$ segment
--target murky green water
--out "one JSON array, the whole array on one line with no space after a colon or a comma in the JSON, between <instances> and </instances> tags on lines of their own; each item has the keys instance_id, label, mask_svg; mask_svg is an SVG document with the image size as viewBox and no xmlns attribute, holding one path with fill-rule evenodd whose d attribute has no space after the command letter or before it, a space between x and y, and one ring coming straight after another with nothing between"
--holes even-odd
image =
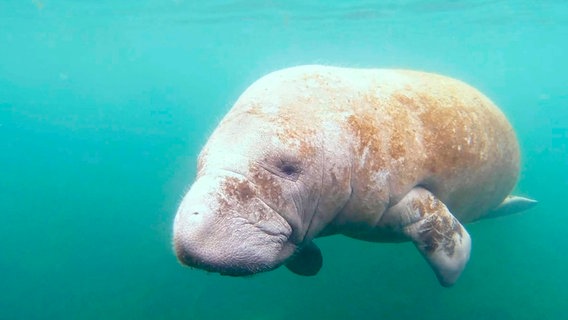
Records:
<instances>
[{"instance_id":1,"label":"murky green water","mask_svg":"<svg viewBox=\"0 0 568 320\"><path fill-rule=\"evenodd\" d=\"M0 1L0 319L497 319L563 319L568 296L566 216L568 176L568 5L563 1L215 1L91 1ZM180 267L171 249L171 226L177 206L195 173L195 157L210 132L237 97L254 79L277 68L310 63L360 67L395 67L432 71L462 79L479 88L499 104L516 128L523 151L523 169L516 192L539 199L539 206L528 213L467 225L473 240L472 259L455 288L441 288L430 269L411 244L370 244L336 236L317 241L324 254L324 267L316 278L300 278L283 269L250 278L228 278Z\"/></svg>"}]
</instances>

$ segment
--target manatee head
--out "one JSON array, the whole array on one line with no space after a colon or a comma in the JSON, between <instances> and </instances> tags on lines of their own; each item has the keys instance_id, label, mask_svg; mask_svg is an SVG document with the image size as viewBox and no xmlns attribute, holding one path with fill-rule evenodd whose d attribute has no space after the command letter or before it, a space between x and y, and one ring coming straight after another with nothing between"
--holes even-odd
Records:
<instances>
[{"instance_id":1,"label":"manatee head","mask_svg":"<svg viewBox=\"0 0 568 320\"><path fill-rule=\"evenodd\" d=\"M199 155L197 177L180 204L174 223L174 246L178 259L186 265L227 275L246 275L271 270L281 265L295 253L306 240L311 220L315 214L321 192L322 176L322 158L318 153L316 131L302 132L298 131L304 127L292 118L283 119L279 113L271 114L256 108L254 103L237 103L216 129Z\"/></svg>"},{"instance_id":2,"label":"manatee head","mask_svg":"<svg viewBox=\"0 0 568 320\"><path fill-rule=\"evenodd\" d=\"M270 205L260 198L258 187L244 175L227 170L214 170L199 177L192 186L179 207L174 224L174 244L177 257L183 264L222 274L238 276L251 274L275 268L288 258L295 250L295 245L290 239L292 232L290 224Z\"/></svg>"}]
</instances>

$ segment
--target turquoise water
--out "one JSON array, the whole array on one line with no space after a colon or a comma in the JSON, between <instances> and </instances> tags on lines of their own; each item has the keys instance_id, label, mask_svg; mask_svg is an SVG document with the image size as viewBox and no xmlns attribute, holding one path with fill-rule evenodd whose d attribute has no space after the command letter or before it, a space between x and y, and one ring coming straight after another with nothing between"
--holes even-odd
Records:
<instances>
[{"instance_id":1,"label":"turquoise water","mask_svg":"<svg viewBox=\"0 0 568 320\"><path fill-rule=\"evenodd\" d=\"M93 1L0 1L0 319L520 319L563 319L568 296L566 216L568 174L568 5L565 1L207 1ZM460 281L450 289L442 288L412 244L371 244L340 237L319 239L325 265L318 276L311 278L296 277L284 268L250 278L229 278L180 267L171 249L171 228L175 211L195 172L195 158L209 133L239 95L253 80L277 68L310 63L360 67L395 67L432 71L465 80L490 96L509 117L518 134L523 152L522 172L516 193L539 199L540 205L526 213L467 225L473 240L472 258Z\"/></svg>"}]
</instances>

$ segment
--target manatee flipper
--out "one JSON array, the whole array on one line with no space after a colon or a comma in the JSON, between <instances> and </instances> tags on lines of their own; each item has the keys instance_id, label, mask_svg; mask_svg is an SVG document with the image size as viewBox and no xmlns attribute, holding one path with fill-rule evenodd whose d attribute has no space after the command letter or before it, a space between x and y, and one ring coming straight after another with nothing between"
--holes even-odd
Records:
<instances>
[{"instance_id":1,"label":"manatee flipper","mask_svg":"<svg viewBox=\"0 0 568 320\"><path fill-rule=\"evenodd\" d=\"M486 219L505 216L517 213L522 211L527 210L535 206L539 202L532 199L511 195L510 195L505 198L501 204L484 216L480 217L480 219Z\"/></svg>"},{"instance_id":2,"label":"manatee flipper","mask_svg":"<svg viewBox=\"0 0 568 320\"><path fill-rule=\"evenodd\" d=\"M296 274L306 276L313 276L318 273L322 266L323 260L321 252L319 248L312 242L310 242L303 247L285 264L288 269Z\"/></svg>"},{"instance_id":3,"label":"manatee flipper","mask_svg":"<svg viewBox=\"0 0 568 320\"><path fill-rule=\"evenodd\" d=\"M426 189L418 187L413 189L398 203L385 213L385 222L401 232L411 240L430 265L442 286L448 287L454 284L460 275L469 259L471 246L470 236L458 220L451 214L446 205Z\"/></svg>"}]
</instances>

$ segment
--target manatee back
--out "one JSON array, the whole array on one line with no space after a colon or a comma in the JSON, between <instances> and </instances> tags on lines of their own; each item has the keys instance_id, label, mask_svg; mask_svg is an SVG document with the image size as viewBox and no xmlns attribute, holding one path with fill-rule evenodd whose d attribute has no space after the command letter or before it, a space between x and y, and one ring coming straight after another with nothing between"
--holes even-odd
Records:
<instances>
[{"instance_id":1,"label":"manatee back","mask_svg":"<svg viewBox=\"0 0 568 320\"><path fill-rule=\"evenodd\" d=\"M375 70L367 73L371 84L369 93L353 106L353 117L358 122L351 132L358 132L359 147L367 146L355 151L355 155L382 159L375 170L385 170L378 167L386 168L390 174L390 202L395 203L411 189L418 185L429 190L445 203L455 216L462 222L475 220L500 204L515 185L519 169L519 147L514 131L504 115L491 100L474 88L460 81L435 74L398 70ZM361 129L375 128L376 138L364 137Z\"/></svg>"}]
</instances>

